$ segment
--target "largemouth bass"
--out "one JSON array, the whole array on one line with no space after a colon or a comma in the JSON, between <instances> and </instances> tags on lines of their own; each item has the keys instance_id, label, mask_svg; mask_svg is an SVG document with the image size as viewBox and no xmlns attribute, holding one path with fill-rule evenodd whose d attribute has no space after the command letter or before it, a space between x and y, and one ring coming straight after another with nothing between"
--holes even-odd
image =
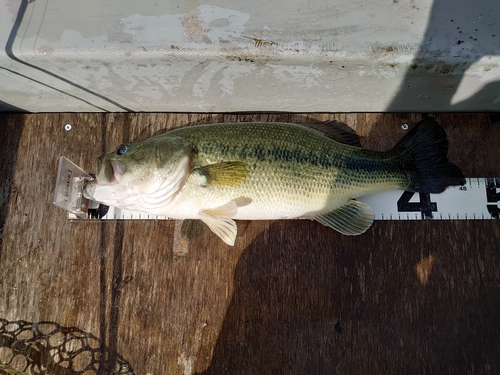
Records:
<instances>
[{"instance_id":1,"label":"largemouth bass","mask_svg":"<svg viewBox=\"0 0 500 375\"><path fill-rule=\"evenodd\" d=\"M447 159L448 141L445 131L434 119L428 118L419 123L388 152L379 152L363 149L355 132L344 124L335 122L315 124L265 123L261 122L209 124L181 128L135 143L120 145L116 151L98 159L95 180L85 184L84 196L107 205L180 219L201 220L227 244L234 245L237 231L235 220L283 219L304 218L315 220L346 235L357 235L365 232L372 224L374 215L370 207L354 198L383 190L396 188L413 192L440 193L448 186L465 184L465 179L459 168Z\"/></svg>"}]
</instances>

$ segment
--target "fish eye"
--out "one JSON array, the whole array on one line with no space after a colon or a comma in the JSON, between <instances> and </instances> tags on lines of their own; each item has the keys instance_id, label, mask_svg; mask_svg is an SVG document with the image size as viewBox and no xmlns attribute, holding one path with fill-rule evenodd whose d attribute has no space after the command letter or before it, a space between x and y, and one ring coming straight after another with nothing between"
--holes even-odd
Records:
<instances>
[{"instance_id":1,"label":"fish eye","mask_svg":"<svg viewBox=\"0 0 500 375\"><path fill-rule=\"evenodd\" d=\"M125 144L121 144L123 145L120 145L116 151L116 154L119 155L123 155L128 151L129 147L129 146Z\"/></svg>"}]
</instances>

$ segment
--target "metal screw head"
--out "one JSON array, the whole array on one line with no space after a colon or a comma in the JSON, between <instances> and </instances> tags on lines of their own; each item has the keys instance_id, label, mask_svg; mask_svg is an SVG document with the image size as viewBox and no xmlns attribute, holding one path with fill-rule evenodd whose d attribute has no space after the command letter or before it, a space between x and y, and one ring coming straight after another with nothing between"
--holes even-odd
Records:
<instances>
[{"instance_id":1,"label":"metal screw head","mask_svg":"<svg viewBox=\"0 0 500 375\"><path fill-rule=\"evenodd\" d=\"M407 123L403 123L401 126L402 130L404 130L404 131L408 130L409 126Z\"/></svg>"},{"instance_id":2,"label":"metal screw head","mask_svg":"<svg viewBox=\"0 0 500 375\"><path fill-rule=\"evenodd\" d=\"M70 124L66 124L64 127L64 128L66 131L70 131L72 127L72 125Z\"/></svg>"}]
</instances>

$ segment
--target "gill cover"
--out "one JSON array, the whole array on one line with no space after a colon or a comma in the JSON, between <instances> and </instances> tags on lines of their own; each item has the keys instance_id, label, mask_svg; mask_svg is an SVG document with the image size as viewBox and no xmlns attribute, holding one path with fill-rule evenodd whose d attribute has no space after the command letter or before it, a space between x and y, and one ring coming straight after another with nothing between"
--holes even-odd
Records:
<instances>
[{"instance_id":1,"label":"gill cover","mask_svg":"<svg viewBox=\"0 0 500 375\"><path fill-rule=\"evenodd\" d=\"M193 165L194 152L191 144L181 138L166 134L151 138L140 142L119 146L116 151L98 159L96 175L97 183L90 185L83 191L86 197L112 206L131 209L146 210L157 209L159 205L166 205L171 198L182 186L188 177Z\"/></svg>"}]
</instances>

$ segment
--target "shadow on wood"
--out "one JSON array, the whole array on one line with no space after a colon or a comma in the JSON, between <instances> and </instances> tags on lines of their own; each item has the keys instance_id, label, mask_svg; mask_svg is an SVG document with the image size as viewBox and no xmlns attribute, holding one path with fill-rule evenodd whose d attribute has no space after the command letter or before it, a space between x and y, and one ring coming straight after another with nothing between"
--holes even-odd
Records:
<instances>
[{"instance_id":1,"label":"shadow on wood","mask_svg":"<svg viewBox=\"0 0 500 375\"><path fill-rule=\"evenodd\" d=\"M274 222L243 251L235 271L235 289L215 348L211 366L203 374L313 374L450 373L489 373L500 365L498 335L500 331L500 321L496 313L500 307L499 287L500 281L498 265L500 257L498 242L500 231L496 221L468 222L378 222L362 237L345 237L316 223L315 222ZM478 249L474 257L467 249Z\"/></svg>"},{"instance_id":2,"label":"shadow on wood","mask_svg":"<svg viewBox=\"0 0 500 375\"><path fill-rule=\"evenodd\" d=\"M0 260L2 257L3 239L3 235L8 212L8 206L11 201L15 202L17 190L13 183L13 176L16 168L16 164L18 157L18 151L20 139L24 128L24 116L21 114L2 114L2 122L3 130L0 136L0 143L2 146L0 149L0 234Z\"/></svg>"}]
</instances>

